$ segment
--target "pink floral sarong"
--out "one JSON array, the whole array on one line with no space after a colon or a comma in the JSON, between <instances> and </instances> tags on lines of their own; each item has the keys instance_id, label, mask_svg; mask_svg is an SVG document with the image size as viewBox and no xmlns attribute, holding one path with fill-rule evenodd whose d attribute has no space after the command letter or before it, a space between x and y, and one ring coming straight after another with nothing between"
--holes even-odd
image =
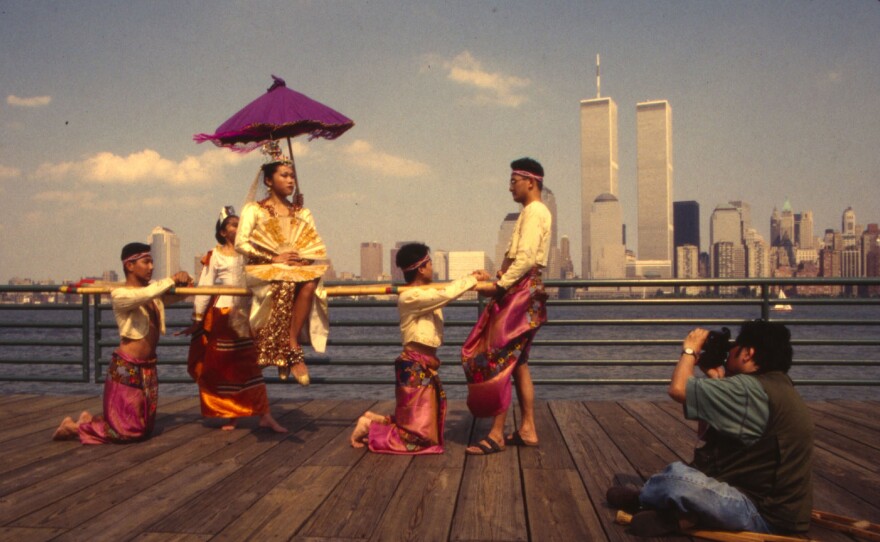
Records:
<instances>
[{"instance_id":1,"label":"pink floral sarong","mask_svg":"<svg viewBox=\"0 0 880 542\"><path fill-rule=\"evenodd\" d=\"M149 437L153 430L156 414L158 395L158 384L155 358L148 360L139 360L115 350L110 363L104 385L103 402L103 416L95 416L91 422L80 424L78 429L80 441L84 444L125 443L140 441Z\"/></svg>"},{"instance_id":2,"label":"pink floral sarong","mask_svg":"<svg viewBox=\"0 0 880 542\"><path fill-rule=\"evenodd\" d=\"M443 432L447 406L445 393L438 375L439 361L434 357L407 350L402 353L395 361L396 383L396 405L395 414L391 416L386 424L374 422L370 426L368 444L370 450L377 453L422 455L443 453Z\"/></svg>"},{"instance_id":3,"label":"pink floral sarong","mask_svg":"<svg viewBox=\"0 0 880 542\"><path fill-rule=\"evenodd\" d=\"M474 417L492 417L506 411L511 402L511 377L517 363L527 363L531 344L538 329L547 319L545 302L546 298L539 268L533 268L531 272L510 288L502 298L490 301L462 347L462 364L468 384L468 395L467 404Z\"/></svg>"}]
</instances>

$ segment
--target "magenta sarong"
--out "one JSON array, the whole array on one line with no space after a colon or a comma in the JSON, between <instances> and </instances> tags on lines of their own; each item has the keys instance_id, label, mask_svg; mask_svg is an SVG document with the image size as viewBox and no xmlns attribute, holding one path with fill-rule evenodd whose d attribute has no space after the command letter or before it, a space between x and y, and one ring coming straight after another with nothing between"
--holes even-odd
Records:
<instances>
[{"instance_id":1,"label":"magenta sarong","mask_svg":"<svg viewBox=\"0 0 880 542\"><path fill-rule=\"evenodd\" d=\"M546 298L539 268L533 268L531 272L515 284L499 299L491 299L462 347L462 364L468 384L468 395L467 404L474 417L492 417L506 411L511 402L511 377L517 363L527 363L530 348L536 332L547 319L545 302Z\"/></svg>"},{"instance_id":2,"label":"magenta sarong","mask_svg":"<svg viewBox=\"0 0 880 542\"><path fill-rule=\"evenodd\" d=\"M148 360L139 360L115 350L110 363L104 385L103 402L103 416L95 416L91 422L80 424L78 429L80 441L84 444L125 443L134 442L148 438L153 430L156 414L158 395L158 384L155 358Z\"/></svg>"},{"instance_id":3,"label":"magenta sarong","mask_svg":"<svg viewBox=\"0 0 880 542\"><path fill-rule=\"evenodd\" d=\"M373 422L370 426L368 444L370 450L377 453L400 454L436 454L443 453L443 432L447 406L445 393L437 372L440 363L436 358L412 351L406 350L395 361L396 383L396 403L395 414L388 419L388 423Z\"/></svg>"}]
</instances>

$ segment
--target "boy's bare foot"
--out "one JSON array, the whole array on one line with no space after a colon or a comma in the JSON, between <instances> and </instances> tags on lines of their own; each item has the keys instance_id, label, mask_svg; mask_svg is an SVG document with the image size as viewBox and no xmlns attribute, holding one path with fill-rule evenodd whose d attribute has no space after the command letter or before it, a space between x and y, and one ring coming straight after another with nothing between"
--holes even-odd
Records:
<instances>
[{"instance_id":1,"label":"boy's bare foot","mask_svg":"<svg viewBox=\"0 0 880 542\"><path fill-rule=\"evenodd\" d=\"M351 446L355 448L363 448L367 442L370 426L373 421L365 415L358 418L358 420L355 428L352 433L350 440Z\"/></svg>"},{"instance_id":2,"label":"boy's bare foot","mask_svg":"<svg viewBox=\"0 0 880 542\"><path fill-rule=\"evenodd\" d=\"M235 429L237 425L237 419L235 418L231 418L229 422L221 426L221 430L226 431L231 431Z\"/></svg>"},{"instance_id":3,"label":"boy's bare foot","mask_svg":"<svg viewBox=\"0 0 880 542\"><path fill-rule=\"evenodd\" d=\"M259 423L259 427L267 428L277 433L288 433L288 430L282 426L267 412L267 413L261 416Z\"/></svg>"},{"instance_id":4,"label":"boy's bare foot","mask_svg":"<svg viewBox=\"0 0 880 542\"><path fill-rule=\"evenodd\" d=\"M371 411L367 411L361 416L369 418L373 422L385 424L387 421L386 416L381 415Z\"/></svg>"},{"instance_id":5,"label":"boy's bare foot","mask_svg":"<svg viewBox=\"0 0 880 542\"><path fill-rule=\"evenodd\" d=\"M88 411L83 411L80 415L76 423L79 425L85 423L89 423L92 421L93 417Z\"/></svg>"},{"instance_id":6,"label":"boy's bare foot","mask_svg":"<svg viewBox=\"0 0 880 542\"><path fill-rule=\"evenodd\" d=\"M78 435L78 429L77 425L70 416L64 418L60 425L54 433L53 436L53 440L70 440L74 438Z\"/></svg>"}]
</instances>

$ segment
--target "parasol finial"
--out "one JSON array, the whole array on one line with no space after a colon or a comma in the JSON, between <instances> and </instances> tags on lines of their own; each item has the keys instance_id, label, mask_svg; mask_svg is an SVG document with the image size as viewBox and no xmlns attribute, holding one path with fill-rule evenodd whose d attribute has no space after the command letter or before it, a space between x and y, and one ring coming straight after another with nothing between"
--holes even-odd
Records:
<instances>
[{"instance_id":1,"label":"parasol finial","mask_svg":"<svg viewBox=\"0 0 880 542\"><path fill-rule=\"evenodd\" d=\"M286 87L286 83L283 79L278 77L273 74L274 75L271 75L273 82L272 86L268 89L267 88L267 92L270 92L274 90L279 87Z\"/></svg>"}]
</instances>

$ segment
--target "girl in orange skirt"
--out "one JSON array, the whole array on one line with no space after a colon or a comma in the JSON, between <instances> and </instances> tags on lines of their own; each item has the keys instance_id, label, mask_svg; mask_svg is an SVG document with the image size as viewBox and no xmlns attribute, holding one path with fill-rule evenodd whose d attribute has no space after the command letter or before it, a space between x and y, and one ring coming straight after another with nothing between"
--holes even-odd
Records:
<instances>
[{"instance_id":1,"label":"girl in orange skirt","mask_svg":"<svg viewBox=\"0 0 880 542\"><path fill-rule=\"evenodd\" d=\"M261 370L257 363L257 353L248 327L247 298L221 295L217 296L196 296L194 306L193 325L180 333L193 334L188 359L188 371L199 386L202 416L224 418L231 420L221 427L225 430L233 430L239 417L260 416L259 426L281 433L288 432L271 416L266 389ZM234 245L239 219L231 205L223 208L217 223L215 236L220 244L202 258L203 268L198 285L212 285L243 286L243 257L235 251Z\"/></svg>"}]
</instances>

